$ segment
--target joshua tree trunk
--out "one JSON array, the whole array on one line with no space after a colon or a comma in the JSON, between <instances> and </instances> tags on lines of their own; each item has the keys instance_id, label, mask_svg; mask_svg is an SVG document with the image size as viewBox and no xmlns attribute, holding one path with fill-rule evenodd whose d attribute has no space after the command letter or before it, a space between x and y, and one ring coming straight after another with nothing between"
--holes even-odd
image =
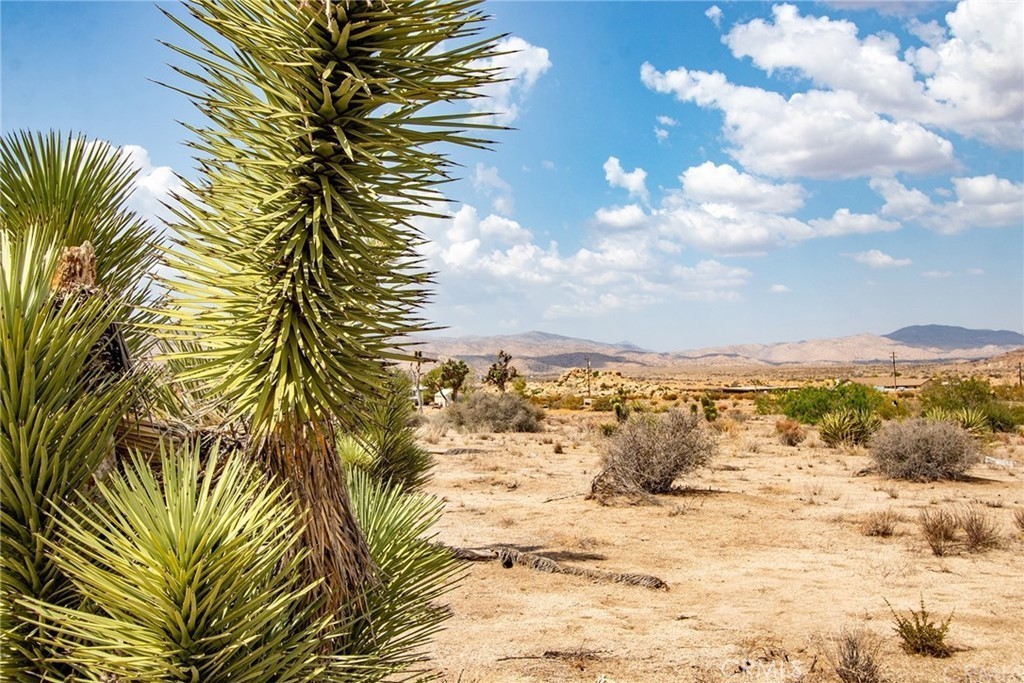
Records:
<instances>
[{"instance_id":1,"label":"joshua tree trunk","mask_svg":"<svg viewBox=\"0 0 1024 683\"><path fill-rule=\"evenodd\" d=\"M329 423L281 425L258 445L260 457L264 459L269 473L285 484L297 508L303 516L304 529L303 536L308 553L305 559L306 575L312 577L323 577L322 589L328 614L338 614L347 605L350 609L363 604L362 595L375 580L375 569L362 532L353 514L343 468L335 450L333 429Z\"/></svg>"}]
</instances>

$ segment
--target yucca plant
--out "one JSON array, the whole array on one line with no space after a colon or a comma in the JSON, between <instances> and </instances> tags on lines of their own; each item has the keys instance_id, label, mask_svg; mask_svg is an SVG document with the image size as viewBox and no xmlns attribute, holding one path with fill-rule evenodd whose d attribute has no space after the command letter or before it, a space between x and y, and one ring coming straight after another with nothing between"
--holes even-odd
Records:
<instances>
[{"instance_id":1,"label":"yucca plant","mask_svg":"<svg viewBox=\"0 0 1024 683\"><path fill-rule=\"evenodd\" d=\"M412 425L417 416L411 398L412 386L408 376L393 370L386 377L383 385L376 395L364 396L364 403L354 431L339 438L339 444L344 443L349 462L357 464L379 481L390 483L405 491L417 489L429 479L429 471L433 464L430 454L417 444ZM350 442L354 439L362 447L363 456Z\"/></svg>"},{"instance_id":2,"label":"yucca plant","mask_svg":"<svg viewBox=\"0 0 1024 683\"><path fill-rule=\"evenodd\" d=\"M984 410L976 407L964 407L956 412L956 418L959 425L974 436L982 436L992 431L991 430L989 419Z\"/></svg>"},{"instance_id":3,"label":"yucca plant","mask_svg":"<svg viewBox=\"0 0 1024 683\"><path fill-rule=\"evenodd\" d=\"M866 443L882 424L880 418L868 411L845 408L825 413L818 424L819 434L822 440L828 445L834 447L840 444L860 445Z\"/></svg>"},{"instance_id":4,"label":"yucca plant","mask_svg":"<svg viewBox=\"0 0 1024 683\"><path fill-rule=\"evenodd\" d=\"M0 492L3 502L0 530L0 596L2 635L0 676L5 680L37 680L46 675L60 676L61 665L51 662L49 649L36 638L37 627L25 621L24 599L44 600L59 605L74 599L74 591L48 554L45 542L53 536L55 513L71 503L103 462L114 454L115 431L145 385L145 375L130 370L122 357L117 368L106 362L114 342L126 338L130 351L140 351L144 340L132 324L141 318L132 305L145 297L143 282L156 254L148 243L153 231L124 206L135 172L122 154L104 143L77 137L25 134L6 136L0 144L0 450ZM64 246L85 257L81 282L74 277Z\"/></svg>"},{"instance_id":5,"label":"yucca plant","mask_svg":"<svg viewBox=\"0 0 1024 683\"><path fill-rule=\"evenodd\" d=\"M982 436L991 431L989 420L984 410L974 406L965 406L955 409L946 408L941 406L934 406L923 413L923 417L928 420L949 422L959 426L975 436Z\"/></svg>"},{"instance_id":6,"label":"yucca plant","mask_svg":"<svg viewBox=\"0 0 1024 683\"><path fill-rule=\"evenodd\" d=\"M350 433L339 433L336 439L336 451L343 465L347 468L358 468L365 471L370 471L374 466L374 455L364 441Z\"/></svg>"},{"instance_id":7,"label":"yucca plant","mask_svg":"<svg viewBox=\"0 0 1024 683\"><path fill-rule=\"evenodd\" d=\"M341 659L330 671L342 680L379 680L381 676L402 671L409 676L415 675L408 669L423 659L422 647L452 613L437 601L454 586L463 573L463 567L448 548L434 542L431 530L443 511L443 502L435 497L421 493L406 493L400 487L378 479L368 472L353 467L348 474L354 513L365 533L372 558L379 569L381 580L366 594L367 618L358 620L350 632L345 635L348 662L359 663L357 667Z\"/></svg>"},{"instance_id":8,"label":"yucca plant","mask_svg":"<svg viewBox=\"0 0 1024 683\"><path fill-rule=\"evenodd\" d=\"M479 87L498 78L481 60L494 52L495 40L474 38L482 19L474 0L385 2L344 0L195 0L186 4L191 20L171 17L197 47L173 47L194 65L181 69L197 88L189 95L210 123L190 129L201 164L201 179L189 184L174 226L179 242L169 259L182 277L171 284L178 332L197 344L188 354L194 365L180 378L203 383L233 417L249 426L251 451L286 485L304 521L305 574L324 578L320 597L330 614L366 608L364 592L387 577L375 577L367 544L355 521L335 446L335 423L348 423L360 396L375 391L382 379L381 360L408 358L400 338L425 326L416 314L427 295L428 274L422 270L415 250L422 240L412 219L431 214L439 184L447 181L450 163L434 144L484 145L466 132L472 115L455 111L447 103L477 96Z\"/></svg>"},{"instance_id":9,"label":"yucca plant","mask_svg":"<svg viewBox=\"0 0 1024 683\"><path fill-rule=\"evenodd\" d=\"M201 459L198 442L161 452L159 478L140 455L98 488L98 497L59 515L56 535L46 543L57 564L74 584L81 603L65 607L35 602L31 606L44 626L41 637L80 681L222 681L257 682L314 680L326 667L319 654L318 633L323 626L308 614L313 607L304 599L316 586L303 582L297 569L303 556L299 548L300 527L279 483L268 487L261 473L235 453L220 454L216 445Z\"/></svg>"},{"instance_id":10,"label":"yucca plant","mask_svg":"<svg viewBox=\"0 0 1024 683\"><path fill-rule=\"evenodd\" d=\"M957 418L956 411L947 407L941 406L934 406L922 412L922 418L934 421L942 421L954 423L957 423Z\"/></svg>"},{"instance_id":11,"label":"yucca plant","mask_svg":"<svg viewBox=\"0 0 1024 683\"><path fill-rule=\"evenodd\" d=\"M95 251L97 281L107 297L117 300L121 306L118 321L133 355L140 355L150 337L143 331L140 323L153 320L141 305L152 296L150 273L161 255L156 244L157 230L127 206L138 173L125 153L103 141L52 132L46 133L17 132L6 135L0 142L0 206L4 231L17 238L34 229L43 244L61 247L78 246L89 240Z\"/></svg>"}]
</instances>

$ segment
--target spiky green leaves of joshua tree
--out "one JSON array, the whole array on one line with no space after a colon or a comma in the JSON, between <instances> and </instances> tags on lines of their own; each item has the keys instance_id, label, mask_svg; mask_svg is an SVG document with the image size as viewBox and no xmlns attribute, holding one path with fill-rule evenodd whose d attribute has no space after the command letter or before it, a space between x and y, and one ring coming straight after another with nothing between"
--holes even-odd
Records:
<instances>
[{"instance_id":1,"label":"spiky green leaves of joshua tree","mask_svg":"<svg viewBox=\"0 0 1024 683\"><path fill-rule=\"evenodd\" d=\"M395 349L402 337L423 327L417 311L425 300L429 275L422 270L416 250L422 239L412 222L431 214L451 164L437 145L484 145L465 131L477 127L470 113L454 112L451 102L478 96L480 87L499 78L483 59L493 54L496 40L475 38L482 19L474 0L379 2L359 0L193 0L186 5L192 19L174 19L196 47L173 47L193 64L181 70L196 86L189 95L209 123L192 129L202 177L190 187L174 226L180 238L171 263L183 276L173 288L179 332L199 342L190 355L196 362L182 378L207 383L234 415L250 424L253 447L285 482L305 514L306 572L324 577L328 608L339 610L366 587L372 568L362 535L352 519L343 473L334 452L333 424L349 412L359 394L373 392L382 378L381 360L406 357Z\"/></svg>"},{"instance_id":2,"label":"spiky green leaves of joshua tree","mask_svg":"<svg viewBox=\"0 0 1024 683\"><path fill-rule=\"evenodd\" d=\"M36 637L38 628L27 621L23 599L38 599L61 605L75 598L69 583L51 558L44 541L54 534L54 515L69 504L103 460L113 453L116 427L131 406L144 378L135 373L113 372L97 359L97 352L107 346L113 324L134 320L130 303L143 297L139 284L156 256L146 243L152 233L134 214L123 209L135 173L119 150L80 138L22 135L6 136L0 144L0 221L0 497L4 502L0 521L0 604L2 632L0 679L36 681L61 669L47 660L50 653ZM97 287L74 287L56 294L50 288L64 247L89 240L97 249Z\"/></svg>"},{"instance_id":3,"label":"spiky green leaves of joshua tree","mask_svg":"<svg viewBox=\"0 0 1024 683\"><path fill-rule=\"evenodd\" d=\"M475 3L260 0L196 0L187 4L194 19L218 34L214 39L178 21L200 46L197 51L175 48L200 67L188 73L200 90L190 96L211 124L194 130L193 146L203 163L201 180L192 186L176 228L183 242L172 260L189 285L176 288L182 327L202 336L205 362L191 373L208 380L240 415L253 420L255 430L270 431L285 422L315 423L346 412L351 397L375 390L382 375L379 360L392 357L395 340L422 327L416 311L425 300L428 275L420 269L416 249L423 239L409 221L431 213L438 185L446 181L449 163L436 144L483 144L465 133L471 114L434 112L429 106L470 97L495 75L475 65L493 49L493 41L466 44L482 17L470 10Z\"/></svg>"}]
</instances>

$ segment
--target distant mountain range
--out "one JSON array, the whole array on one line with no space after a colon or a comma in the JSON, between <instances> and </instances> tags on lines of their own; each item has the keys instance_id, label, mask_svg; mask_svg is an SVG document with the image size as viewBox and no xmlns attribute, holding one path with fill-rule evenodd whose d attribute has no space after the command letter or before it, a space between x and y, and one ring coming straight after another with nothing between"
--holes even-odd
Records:
<instances>
[{"instance_id":1,"label":"distant mountain range","mask_svg":"<svg viewBox=\"0 0 1024 683\"><path fill-rule=\"evenodd\" d=\"M987 346L1008 346L1015 347L1024 345L1024 335L1016 332L1004 330L978 330L952 326L936 325L916 325L902 328L884 336L894 341L911 346L944 349L980 348Z\"/></svg>"},{"instance_id":2,"label":"distant mountain range","mask_svg":"<svg viewBox=\"0 0 1024 683\"><path fill-rule=\"evenodd\" d=\"M901 362L938 362L989 358L1024 347L1024 334L1002 330L977 330L941 325L907 326L886 335L863 334L839 338L768 344L747 344L664 353L645 350L629 342L610 344L534 331L515 335L450 337L424 336L420 348L428 358L460 358L478 370L485 370L494 360L499 349L510 353L521 372L537 374L560 372L569 368L586 366L588 357L592 368L626 370L648 368L731 366L775 366L779 365L876 363L891 360L893 352Z\"/></svg>"}]
</instances>

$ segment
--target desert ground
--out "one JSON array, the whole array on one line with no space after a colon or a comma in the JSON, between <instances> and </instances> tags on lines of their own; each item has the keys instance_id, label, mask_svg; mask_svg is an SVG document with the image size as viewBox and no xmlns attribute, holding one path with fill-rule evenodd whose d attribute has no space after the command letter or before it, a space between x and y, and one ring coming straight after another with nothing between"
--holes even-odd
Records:
<instances>
[{"instance_id":1,"label":"desert ground","mask_svg":"<svg viewBox=\"0 0 1024 683\"><path fill-rule=\"evenodd\" d=\"M1013 522L1014 511L1024 507L1024 434L988 438L984 454L1000 462L978 463L961 482L919 483L889 480L864 470L872 463L864 447L828 448L813 432L798 446L782 446L775 433L775 416L757 415L749 397L719 400L718 452L709 465L678 481L679 492L657 497L652 504L603 504L585 497L600 466L603 441L599 423L614 421L607 412L548 410L543 432L532 434L468 434L441 427L436 410L419 430L423 445L435 455L436 465L428 491L447 501L436 540L461 548L509 547L543 556L569 567L657 576L669 586L663 590L485 562L468 562L464 579L448 596L452 617L430 647L426 667L447 682L586 681L591 682L838 681L825 656L838 630L863 628L878 639L883 672L889 682L1024 681L1024 536ZM961 510L973 505L998 522L1002 537L997 549L934 556L921 533L917 519L923 509ZM902 652L891 607L906 616L922 602L938 621L952 614L948 638L955 652L939 660ZM866 536L862 526L870 512L892 510L899 520L891 537ZM656 378L641 381L695 387L706 378ZM814 378L790 376L767 379L783 384Z\"/></svg>"}]
</instances>

